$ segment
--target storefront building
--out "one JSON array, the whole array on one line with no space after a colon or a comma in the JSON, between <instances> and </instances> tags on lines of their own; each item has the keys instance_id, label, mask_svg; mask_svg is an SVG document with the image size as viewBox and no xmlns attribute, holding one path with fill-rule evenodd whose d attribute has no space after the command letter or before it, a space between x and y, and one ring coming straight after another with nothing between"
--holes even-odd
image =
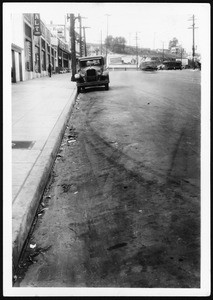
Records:
<instances>
[{"instance_id":1,"label":"storefront building","mask_svg":"<svg viewBox=\"0 0 213 300\"><path fill-rule=\"evenodd\" d=\"M70 63L71 57L70 53L68 49L68 45L64 43L64 42L59 39L58 40L58 66L59 68L70 69Z\"/></svg>"},{"instance_id":2,"label":"storefront building","mask_svg":"<svg viewBox=\"0 0 213 300\"><path fill-rule=\"evenodd\" d=\"M61 41L56 37L54 37L50 31L39 18L40 34L35 34L35 14L18 14L16 15L12 15L12 30L11 57L11 81L14 83L19 81L32 79L48 75L48 67L50 63L52 66L52 72L56 73L59 66L65 68L70 69L70 53L67 45ZM55 42L52 44L52 39Z\"/></svg>"},{"instance_id":3,"label":"storefront building","mask_svg":"<svg viewBox=\"0 0 213 300\"><path fill-rule=\"evenodd\" d=\"M15 83L16 82L23 81L24 79L24 74L23 76L25 66L24 65L24 38L23 23L23 19L22 15L16 14L15 13L11 19L12 27L12 33L11 54L11 82Z\"/></svg>"}]
</instances>

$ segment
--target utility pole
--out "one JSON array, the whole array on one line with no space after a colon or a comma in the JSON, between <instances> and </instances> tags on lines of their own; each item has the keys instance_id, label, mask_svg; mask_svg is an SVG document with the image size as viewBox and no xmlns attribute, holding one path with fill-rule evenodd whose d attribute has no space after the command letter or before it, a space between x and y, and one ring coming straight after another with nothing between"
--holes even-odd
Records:
<instances>
[{"instance_id":1,"label":"utility pole","mask_svg":"<svg viewBox=\"0 0 213 300\"><path fill-rule=\"evenodd\" d=\"M69 19L70 17L70 31L71 47L71 64L72 72L71 81L75 81L74 75L76 74L76 59L75 42L75 19L74 14L70 14Z\"/></svg>"},{"instance_id":2,"label":"utility pole","mask_svg":"<svg viewBox=\"0 0 213 300\"><path fill-rule=\"evenodd\" d=\"M100 50L102 56L102 29L101 31L101 49Z\"/></svg>"},{"instance_id":3,"label":"utility pole","mask_svg":"<svg viewBox=\"0 0 213 300\"><path fill-rule=\"evenodd\" d=\"M67 22L66 24L67 19L65 14L65 22L64 31L65 43L67 42L66 32Z\"/></svg>"},{"instance_id":4,"label":"utility pole","mask_svg":"<svg viewBox=\"0 0 213 300\"><path fill-rule=\"evenodd\" d=\"M163 62L164 60L164 41L163 43Z\"/></svg>"},{"instance_id":5,"label":"utility pole","mask_svg":"<svg viewBox=\"0 0 213 300\"><path fill-rule=\"evenodd\" d=\"M136 67L138 71L138 42L137 44L138 40L138 35L137 37L138 32L136 32Z\"/></svg>"},{"instance_id":6,"label":"utility pole","mask_svg":"<svg viewBox=\"0 0 213 300\"><path fill-rule=\"evenodd\" d=\"M192 19L192 27L187 28L190 29L192 29L193 38L192 39L192 43L193 41L192 46L192 57L193 65L193 69L195 69L195 41L194 30L199 27L195 27L195 18L193 14L191 21Z\"/></svg>"},{"instance_id":7,"label":"utility pole","mask_svg":"<svg viewBox=\"0 0 213 300\"><path fill-rule=\"evenodd\" d=\"M79 39L80 53L80 57L84 56L83 55L83 49L82 44L83 46L82 39L82 18L86 19L85 18L87 17L83 17L79 15L81 14L78 14L79 26Z\"/></svg>"},{"instance_id":8,"label":"utility pole","mask_svg":"<svg viewBox=\"0 0 213 300\"><path fill-rule=\"evenodd\" d=\"M107 61L108 47L107 48L108 42L108 17L111 15L107 14L106 13L107 19L107 36L106 49L106 63Z\"/></svg>"},{"instance_id":9,"label":"utility pole","mask_svg":"<svg viewBox=\"0 0 213 300\"><path fill-rule=\"evenodd\" d=\"M184 48L183 50L182 45L181 46L181 64L182 66L183 53Z\"/></svg>"},{"instance_id":10,"label":"utility pole","mask_svg":"<svg viewBox=\"0 0 213 300\"><path fill-rule=\"evenodd\" d=\"M83 30L84 44L85 56L87 56L87 52L86 41L86 37L85 30L86 28L90 28L91 27L87 27L83 26Z\"/></svg>"},{"instance_id":11,"label":"utility pole","mask_svg":"<svg viewBox=\"0 0 213 300\"><path fill-rule=\"evenodd\" d=\"M81 14L78 14L79 24L79 41L80 53L80 57L82 57L82 19L80 15Z\"/></svg>"}]
</instances>

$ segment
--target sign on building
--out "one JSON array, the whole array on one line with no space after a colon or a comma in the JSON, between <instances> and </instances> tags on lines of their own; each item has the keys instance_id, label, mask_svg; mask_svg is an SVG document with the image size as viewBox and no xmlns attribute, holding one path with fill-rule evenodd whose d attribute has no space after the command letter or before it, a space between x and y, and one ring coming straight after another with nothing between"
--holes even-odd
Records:
<instances>
[{"instance_id":1,"label":"sign on building","mask_svg":"<svg viewBox=\"0 0 213 300\"><path fill-rule=\"evenodd\" d=\"M41 34L41 29L40 18L40 14L34 14L34 27L33 34L36 36L40 36Z\"/></svg>"}]
</instances>

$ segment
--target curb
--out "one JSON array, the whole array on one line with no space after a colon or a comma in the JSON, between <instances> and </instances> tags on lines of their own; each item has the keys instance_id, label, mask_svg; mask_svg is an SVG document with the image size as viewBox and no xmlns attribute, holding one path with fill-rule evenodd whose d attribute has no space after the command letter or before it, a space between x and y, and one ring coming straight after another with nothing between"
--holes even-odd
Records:
<instances>
[{"instance_id":1,"label":"curb","mask_svg":"<svg viewBox=\"0 0 213 300\"><path fill-rule=\"evenodd\" d=\"M77 96L76 87L75 87L70 96L69 100L58 119L47 140L42 150L40 155L36 161L23 187L13 205L12 211L14 212L12 218L12 246L13 268L13 273L17 266L23 249L32 225L42 196L46 187L54 161L61 143L66 126L72 112Z\"/></svg>"}]
</instances>

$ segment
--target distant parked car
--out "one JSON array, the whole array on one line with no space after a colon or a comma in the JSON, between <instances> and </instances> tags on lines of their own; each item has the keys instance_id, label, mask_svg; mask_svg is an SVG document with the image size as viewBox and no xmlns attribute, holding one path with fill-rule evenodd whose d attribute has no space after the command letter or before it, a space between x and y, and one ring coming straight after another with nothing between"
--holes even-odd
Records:
<instances>
[{"instance_id":1,"label":"distant parked car","mask_svg":"<svg viewBox=\"0 0 213 300\"><path fill-rule=\"evenodd\" d=\"M182 70L182 65L181 61L164 61L163 64L162 69L165 70L175 70L177 69Z\"/></svg>"},{"instance_id":2,"label":"distant parked car","mask_svg":"<svg viewBox=\"0 0 213 300\"><path fill-rule=\"evenodd\" d=\"M106 67L106 61L104 56L93 56L91 57L83 57L78 59L78 73L74 75L77 85L77 91L79 92L86 87L97 86L105 86L105 90L109 90L109 73Z\"/></svg>"},{"instance_id":3,"label":"distant parked car","mask_svg":"<svg viewBox=\"0 0 213 300\"><path fill-rule=\"evenodd\" d=\"M149 61L142 61L139 66L140 69L144 71L148 71L157 70L157 62L155 60L151 60Z\"/></svg>"}]
</instances>

